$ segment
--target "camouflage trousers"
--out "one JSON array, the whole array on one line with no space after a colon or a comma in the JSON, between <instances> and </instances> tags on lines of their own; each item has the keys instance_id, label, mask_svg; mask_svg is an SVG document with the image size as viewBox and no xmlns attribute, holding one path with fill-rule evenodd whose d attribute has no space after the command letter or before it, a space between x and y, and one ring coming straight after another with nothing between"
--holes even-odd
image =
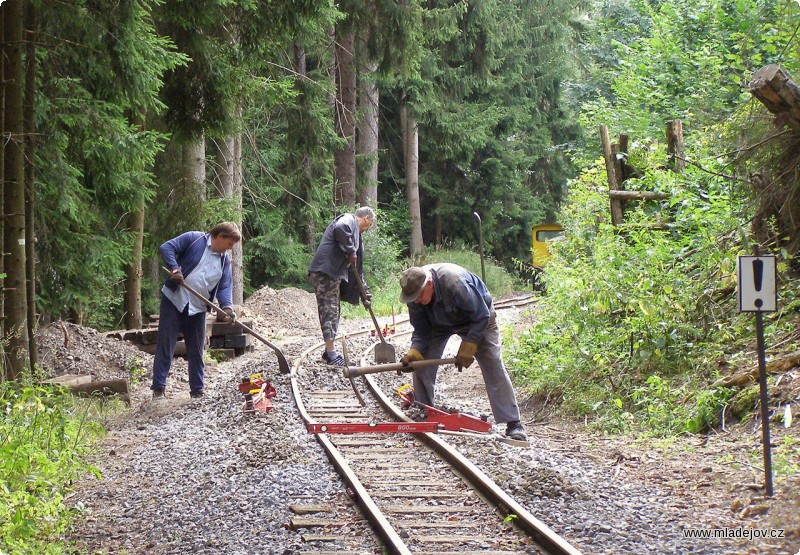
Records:
<instances>
[{"instance_id":1,"label":"camouflage trousers","mask_svg":"<svg viewBox=\"0 0 800 555\"><path fill-rule=\"evenodd\" d=\"M337 334L340 317L340 280L337 278L333 278L321 272L310 272L309 275L311 283L314 288L316 298L321 329L324 341L331 341L335 340Z\"/></svg>"}]
</instances>

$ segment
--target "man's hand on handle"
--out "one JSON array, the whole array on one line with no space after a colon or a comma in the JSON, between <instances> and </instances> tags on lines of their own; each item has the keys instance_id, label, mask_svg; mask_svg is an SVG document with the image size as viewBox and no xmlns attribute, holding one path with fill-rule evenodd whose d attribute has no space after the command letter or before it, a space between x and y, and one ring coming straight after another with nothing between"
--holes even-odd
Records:
<instances>
[{"instance_id":1,"label":"man's hand on handle","mask_svg":"<svg viewBox=\"0 0 800 555\"><path fill-rule=\"evenodd\" d=\"M456 365L459 371L470 366L474 361L474 356L478 348L477 343L462 341L456 356Z\"/></svg>"},{"instance_id":2,"label":"man's hand on handle","mask_svg":"<svg viewBox=\"0 0 800 555\"><path fill-rule=\"evenodd\" d=\"M170 273L170 278L176 285L180 285L185 280L180 267L173 269Z\"/></svg>"},{"instance_id":3,"label":"man's hand on handle","mask_svg":"<svg viewBox=\"0 0 800 555\"><path fill-rule=\"evenodd\" d=\"M401 364L406 367L412 362L420 361L424 360L424 358L420 351L412 347L400 360Z\"/></svg>"},{"instance_id":4,"label":"man's hand on handle","mask_svg":"<svg viewBox=\"0 0 800 555\"><path fill-rule=\"evenodd\" d=\"M236 321L236 314L232 307L226 307L221 309L230 321L232 323ZM224 317L223 320L225 319Z\"/></svg>"}]
</instances>

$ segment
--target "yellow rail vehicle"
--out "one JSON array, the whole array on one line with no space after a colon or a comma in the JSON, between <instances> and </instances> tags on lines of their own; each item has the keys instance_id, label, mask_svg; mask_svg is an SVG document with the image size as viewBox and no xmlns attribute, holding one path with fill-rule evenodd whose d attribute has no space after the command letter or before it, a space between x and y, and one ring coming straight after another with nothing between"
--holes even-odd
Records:
<instances>
[{"instance_id":1,"label":"yellow rail vehicle","mask_svg":"<svg viewBox=\"0 0 800 555\"><path fill-rule=\"evenodd\" d=\"M564 228L559 224L543 224L532 227L532 264L536 270L541 270L547 260L551 256L547 242L564 236Z\"/></svg>"}]
</instances>

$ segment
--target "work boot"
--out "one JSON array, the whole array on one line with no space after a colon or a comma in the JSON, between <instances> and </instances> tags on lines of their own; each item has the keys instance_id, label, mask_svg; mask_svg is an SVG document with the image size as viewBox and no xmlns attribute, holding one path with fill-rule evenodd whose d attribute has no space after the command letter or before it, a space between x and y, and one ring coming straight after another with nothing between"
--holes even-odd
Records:
<instances>
[{"instance_id":1,"label":"work boot","mask_svg":"<svg viewBox=\"0 0 800 555\"><path fill-rule=\"evenodd\" d=\"M195 399L199 399L204 397L204 391L205 390L201 389L200 390L192 391L190 393L190 398Z\"/></svg>"},{"instance_id":2,"label":"work boot","mask_svg":"<svg viewBox=\"0 0 800 555\"><path fill-rule=\"evenodd\" d=\"M165 389L163 388L153 388L152 399L155 400L161 400L165 399Z\"/></svg>"},{"instance_id":3,"label":"work boot","mask_svg":"<svg viewBox=\"0 0 800 555\"><path fill-rule=\"evenodd\" d=\"M519 441L527 441L527 436L522 425L520 421L512 421L507 423L507 426L505 434L507 438L513 439Z\"/></svg>"}]
</instances>

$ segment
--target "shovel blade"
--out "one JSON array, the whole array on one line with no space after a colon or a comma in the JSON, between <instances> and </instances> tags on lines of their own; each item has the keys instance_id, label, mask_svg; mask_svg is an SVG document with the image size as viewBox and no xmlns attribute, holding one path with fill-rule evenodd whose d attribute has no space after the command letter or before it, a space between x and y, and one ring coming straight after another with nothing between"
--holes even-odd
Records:
<instances>
[{"instance_id":1,"label":"shovel blade","mask_svg":"<svg viewBox=\"0 0 800 555\"><path fill-rule=\"evenodd\" d=\"M375 359L378 364L391 363L396 363L396 355L394 346L386 342L382 342L376 346L374 351L375 355Z\"/></svg>"}]
</instances>

